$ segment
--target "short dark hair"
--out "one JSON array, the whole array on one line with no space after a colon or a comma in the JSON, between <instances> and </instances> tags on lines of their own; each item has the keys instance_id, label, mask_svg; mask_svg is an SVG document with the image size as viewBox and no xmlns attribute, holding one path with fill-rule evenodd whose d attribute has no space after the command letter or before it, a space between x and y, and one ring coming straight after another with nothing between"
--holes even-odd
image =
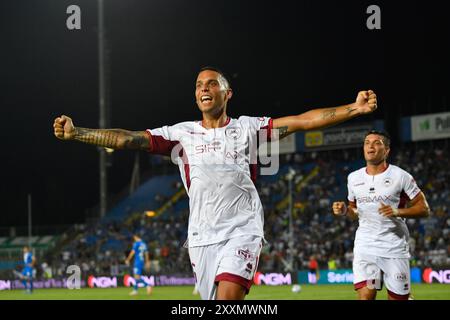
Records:
<instances>
[{"instance_id":1,"label":"short dark hair","mask_svg":"<svg viewBox=\"0 0 450 320\"><path fill-rule=\"evenodd\" d=\"M370 130L370 131L366 133L365 138L369 135L374 134L382 136L383 143L388 147L390 147L390 143L391 139L390 134L385 131L374 130Z\"/></svg>"},{"instance_id":2,"label":"short dark hair","mask_svg":"<svg viewBox=\"0 0 450 320\"><path fill-rule=\"evenodd\" d=\"M212 71L216 72L222 76L225 80L226 81L229 88L231 88L231 84L228 78L222 70L216 67L212 66L203 66L198 72L198 74L204 71Z\"/></svg>"}]
</instances>

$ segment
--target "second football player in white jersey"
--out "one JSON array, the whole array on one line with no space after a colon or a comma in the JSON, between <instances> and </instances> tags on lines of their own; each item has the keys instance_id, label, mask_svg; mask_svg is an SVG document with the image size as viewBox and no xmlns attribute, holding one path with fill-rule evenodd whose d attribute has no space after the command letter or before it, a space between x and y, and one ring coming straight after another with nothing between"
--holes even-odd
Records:
<instances>
[{"instance_id":1,"label":"second football player in white jersey","mask_svg":"<svg viewBox=\"0 0 450 320\"><path fill-rule=\"evenodd\" d=\"M263 240L263 208L254 184L256 173L256 156L257 140L263 130L267 139L273 137L271 132L276 130L280 139L296 131L322 128L342 122L358 116L373 112L377 107L375 94L372 90L359 92L354 103L338 107L315 109L301 114L274 119L267 117L241 117L234 119L227 116L227 104L234 93L222 72L214 68L207 67L200 70L196 78L195 95L197 105L202 114L202 121L191 121L144 131L131 131L120 129L91 129L76 127L68 116L57 117L54 122L54 132L56 137L63 140L75 140L90 144L116 149L138 149L161 154L172 155L179 167L184 185L189 196L190 210L187 245L199 292L203 299L243 299L251 286L253 277L256 270Z\"/></svg>"},{"instance_id":2,"label":"second football player in white jersey","mask_svg":"<svg viewBox=\"0 0 450 320\"><path fill-rule=\"evenodd\" d=\"M344 202L333 202L333 212L337 215L347 215L359 220L359 226L355 235L353 268L354 276L354 286L358 293L358 298L362 300L375 299L377 290L381 290L383 282L387 288L389 300L404 300L409 298L410 290L409 245L408 247L409 234L405 218L420 218L429 216L429 208L425 197L410 174L397 166L387 163L387 159L390 149L390 139L388 134L384 132L372 131L366 135L364 142L364 155L367 166L351 173L348 177L348 208Z\"/></svg>"}]
</instances>

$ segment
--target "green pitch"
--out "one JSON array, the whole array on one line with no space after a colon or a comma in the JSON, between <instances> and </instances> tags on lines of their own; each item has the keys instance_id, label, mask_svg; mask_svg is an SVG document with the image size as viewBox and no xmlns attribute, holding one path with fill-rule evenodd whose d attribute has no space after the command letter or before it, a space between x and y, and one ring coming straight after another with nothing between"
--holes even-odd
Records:
<instances>
[{"instance_id":1,"label":"green pitch","mask_svg":"<svg viewBox=\"0 0 450 320\"><path fill-rule=\"evenodd\" d=\"M193 287L189 286L174 287L164 286L162 287L155 287L151 296L146 295L145 289L139 289L139 295L135 296L129 296L130 288L99 289L83 288L79 290L57 289L36 289L33 294L26 294L23 290L0 291L0 300L108 300L199 300L200 296L192 294ZM253 286L246 300L354 300L356 296L352 285L302 285L302 290L298 293L291 293L291 286ZM413 284L412 289L412 294L416 300L450 300L450 285L436 284ZM383 291L378 292L377 299L382 300L387 299L386 289L381 290Z\"/></svg>"}]
</instances>

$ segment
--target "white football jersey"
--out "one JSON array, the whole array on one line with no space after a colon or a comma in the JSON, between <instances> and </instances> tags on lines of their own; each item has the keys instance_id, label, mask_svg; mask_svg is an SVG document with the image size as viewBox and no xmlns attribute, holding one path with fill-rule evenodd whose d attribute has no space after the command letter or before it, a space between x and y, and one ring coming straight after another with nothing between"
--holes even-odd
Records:
<instances>
[{"instance_id":1,"label":"white football jersey","mask_svg":"<svg viewBox=\"0 0 450 320\"><path fill-rule=\"evenodd\" d=\"M388 168L383 172L374 176L368 174L365 167L351 173L348 177L348 200L356 203L359 219L359 226L356 232L354 248L355 254L359 252L383 257L394 258L410 258L408 241L409 239L409 234L406 223L404 218L396 217L384 217L378 211L382 203L397 208L404 208L407 202L417 196L421 191L413 178L409 173L394 165L388 165Z\"/></svg>"},{"instance_id":2,"label":"white football jersey","mask_svg":"<svg viewBox=\"0 0 450 320\"><path fill-rule=\"evenodd\" d=\"M147 130L151 137L152 153L168 155L178 164L183 183L189 197L190 214L188 228L188 243L189 247L201 246L220 242L224 240L243 235L254 235L263 237L263 227L264 217L262 205L254 183L256 177L258 136L266 138L271 136L272 120L266 117L252 117L242 116L238 119L229 118L223 127L211 129L207 129L202 126L200 121L190 121L155 129Z\"/></svg>"}]
</instances>

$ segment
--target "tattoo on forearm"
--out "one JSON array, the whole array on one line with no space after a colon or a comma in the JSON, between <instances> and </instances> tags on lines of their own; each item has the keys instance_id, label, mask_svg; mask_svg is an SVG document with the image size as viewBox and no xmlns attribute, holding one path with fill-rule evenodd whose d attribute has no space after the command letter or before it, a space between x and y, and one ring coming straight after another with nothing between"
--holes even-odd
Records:
<instances>
[{"instance_id":1,"label":"tattoo on forearm","mask_svg":"<svg viewBox=\"0 0 450 320\"><path fill-rule=\"evenodd\" d=\"M76 128L76 133L74 139L78 141L93 145L115 149L144 149L148 148L148 140L144 132L132 132L120 129L94 129L80 128Z\"/></svg>"},{"instance_id":2,"label":"tattoo on forearm","mask_svg":"<svg viewBox=\"0 0 450 320\"><path fill-rule=\"evenodd\" d=\"M322 119L328 119L330 118L334 120L336 117L336 108L332 108L334 109L330 109L323 111L322 115Z\"/></svg>"},{"instance_id":3,"label":"tattoo on forearm","mask_svg":"<svg viewBox=\"0 0 450 320\"><path fill-rule=\"evenodd\" d=\"M124 142L124 148L129 149L147 149L149 141L148 142L148 137L143 134L140 132L131 132L127 137L127 138Z\"/></svg>"},{"instance_id":4,"label":"tattoo on forearm","mask_svg":"<svg viewBox=\"0 0 450 320\"><path fill-rule=\"evenodd\" d=\"M356 108L349 106L347 106L346 109L346 110L350 115L354 110L355 112Z\"/></svg>"},{"instance_id":5,"label":"tattoo on forearm","mask_svg":"<svg viewBox=\"0 0 450 320\"><path fill-rule=\"evenodd\" d=\"M281 139L285 137L289 134L288 131L288 126L285 126L277 128L278 130L279 135L279 139Z\"/></svg>"},{"instance_id":6,"label":"tattoo on forearm","mask_svg":"<svg viewBox=\"0 0 450 320\"><path fill-rule=\"evenodd\" d=\"M76 140L86 143L104 147L114 148L118 148L119 133L114 130L92 129L81 128L77 128L77 132L75 136L75 140Z\"/></svg>"}]
</instances>

